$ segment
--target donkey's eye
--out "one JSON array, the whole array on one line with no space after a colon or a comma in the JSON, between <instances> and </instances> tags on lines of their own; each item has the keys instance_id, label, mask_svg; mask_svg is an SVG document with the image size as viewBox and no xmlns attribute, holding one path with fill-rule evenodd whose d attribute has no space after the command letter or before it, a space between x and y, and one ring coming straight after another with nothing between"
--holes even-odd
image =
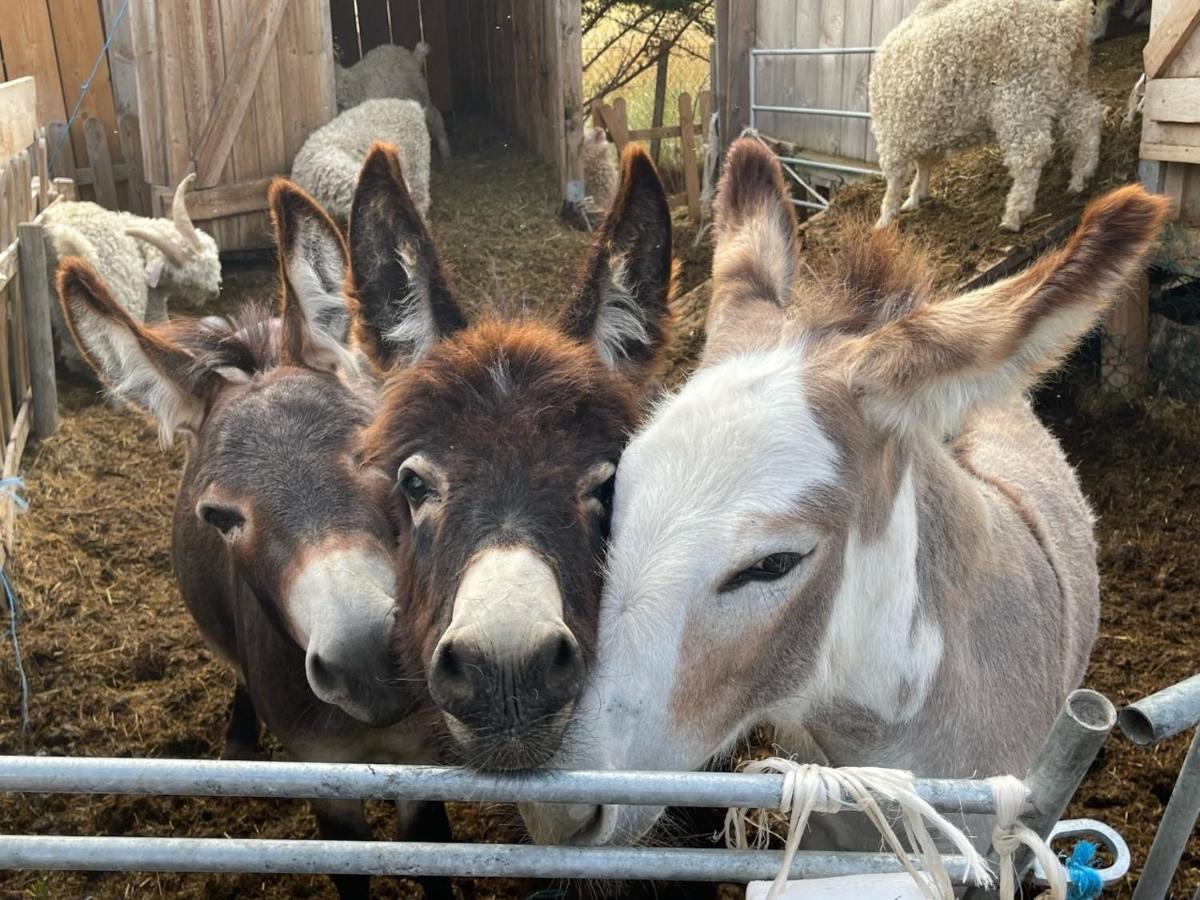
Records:
<instances>
[{"instance_id":1,"label":"donkey's eye","mask_svg":"<svg viewBox=\"0 0 1200 900\"><path fill-rule=\"evenodd\" d=\"M784 552L769 555L758 561L753 565L731 576L718 591L723 593L735 590L750 582L769 582L781 578L790 572L805 558L806 554L794 552Z\"/></svg>"},{"instance_id":2,"label":"donkey's eye","mask_svg":"<svg viewBox=\"0 0 1200 900\"><path fill-rule=\"evenodd\" d=\"M611 514L615 489L615 473L592 490L588 497L598 502L606 514Z\"/></svg>"},{"instance_id":3,"label":"donkey's eye","mask_svg":"<svg viewBox=\"0 0 1200 900\"><path fill-rule=\"evenodd\" d=\"M425 481L418 475L410 469L402 469L399 474L398 484L413 509L417 509L432 493Z\"/></svg>"},{"instance_id":4,"label":"donkey's eye","mask_svg":"<svg viewBox=\"0 0 1200 900\"><path fill-rule=\"evenodd\" d=\"M245 519L242 514L231 508L208 503L200 505L199 512L200 517L205 523L217 528L224 536L229 536L238 528L244 524Z\"/></svg>"}]
</instances>

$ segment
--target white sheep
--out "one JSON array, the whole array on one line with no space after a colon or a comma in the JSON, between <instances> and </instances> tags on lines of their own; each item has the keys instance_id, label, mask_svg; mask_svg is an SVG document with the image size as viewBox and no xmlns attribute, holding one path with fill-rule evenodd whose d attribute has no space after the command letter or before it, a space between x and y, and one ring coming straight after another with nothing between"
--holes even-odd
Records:
<instances>
[{"instance_id":1,"label":"white sheep","mask_svg":"<svg viewBox=\"0 0 1200 900\"><path fill-rule=\"evenodd\" d=\"M68 256L81 256L92 265L119 304L135 321L150 323L166 320L168 300L179 300L194 308L218 296L222 280L218 246L212 237L196 228L187 213L185 195L196 178L192 173L178 185L173 200L171 218L146 218L126 212L109 210L88 201L58 202L42 214L48 272L53 294L58 261ZM72 370L90 372L79 356L57 304L52 305L52 321L63 359Z\"/></svg>"},{"instance_id":2,"label":"white sheep","mask_svg":"<svg viewBox=\"0 0 1200 900\"><path fill-rule=\"evenodd\" d=\"M607 140L604 128L594 127L587 131L584 137L582 154L585 194L591 198L595 209L602 211L607 209L613 198L619 176L617 157L615 145Z\"/></svg>"},{"instance_id":3,"label":"white sheep","mask_svg":"<svg viewBox=\"0 0 1200 900\"><path fill-rule=\"evenodd\" d=\"M1080 192L1098 164L1102 107L1087 88L1091 0L922 0L913 13L884 39L874 58L868 91L880 164L887 183L878 226L888 226L899 210L914 210L927 195L931 165L949 150L985 141L994 135L1013 181L1000 227L1016 232L1034 206L1041 170L1052 154L1055 125L1073 150L1069 191ZM916 174L907 200L900 206L902 183L915 162Z\"/></svg>"},{"instance_id":4,"label":"white sheep","mask_svg":"<svg viewBox=\"0 0 1200 900\"><path fill-rule=\"evenodd\" d=\"M348 218L361 167L372 142L381 141L395 146L402 160L406 184L420 213L426 215L429 207L430 138L420 104L411 100L378 99L366 101L345 111L311 134L293 161L292 179L312 195L334 218L344 221Z\"/></svg>"},{"instance_id":5,"label":"white sheep","mask_svg":"<svg viewBox=\"0 0 1200 900\"><path fill-rule=\"evenodd\" d=\"M335 83L336 99L339 110L345 110L372 99L409 99L418 102L424 111L428 131L437 144L439 156L446 161L452 156L441 113L431 102L423 64L430 52L429 44L421 41L411 50L392 44L380 45L367 52L360 61L349 67L335 66Z\"/></svg>"}]
</instances>

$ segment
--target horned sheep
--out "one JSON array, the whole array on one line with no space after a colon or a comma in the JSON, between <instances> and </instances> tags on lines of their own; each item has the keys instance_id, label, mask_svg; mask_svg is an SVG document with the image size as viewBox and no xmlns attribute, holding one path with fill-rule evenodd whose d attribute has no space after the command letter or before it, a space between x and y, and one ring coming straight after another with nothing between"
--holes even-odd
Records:
<instances>
[{"instance_id":1,"label":"horned sheep","mask_svg":"<svg viewBox=\"0 0 1200 900\"><path fill-rule=\"evenodd\" d=\"M369 51L356 63L349 67L335 66L335 90L338 110L347 110L371 99L409 99L418 102L423 109L428 130L437 145L439 155L443 161L450 159L451 151L442 116L431 100L423 66L430 52L429 44L420 41L412 50L390 44L384 44Z\"/></svg>"},{"instance_id":2,"label":"horned sheep","mask_svg":"<svg viewBox=\"0 0 1200 900\"><path fill-rule=\"evenodd\" d=\"M931 165L947 151L983 141L994 135L1013 180L1000 228L1017 231L1034 206L1041 170L1052 154L1055 125L1073 149L1069 190L1078 194L1098 164L1102 107L1087 88L1091 0L1009 0L922 0L911 15L887 36L876 54L868 88L880 163L887 185L878 225L887 226L900 210L914 210L928 194ZM915 163L916 173L907 199L901 207L902 182Z\"/></svg>"},{"instance_id":3,"label":"horned sheep","mask_svg":"<svg viewBox=\"0 0 1200 900\"><path fill-rule=\"evenodd\" d=\"M402 158L404 175L409 190L420 213L426 215L429 207L430 137L420 104L412 100L377 99L366 101L350 108L311 134L294 159L292 179L311 194L335 218L345 222L348 218L360 171L371 145L377 141L394 145Z\"/></svg>"},{"instance_id":4,"label":"horned sheep","mask_svg":"<svg viewBox=\"0 0 1200 900\"><path fill-rule=\"evenodd\" d=\"M53 286L59 261L69 256L81 257L91 264L116 301L136 322L150 324L167 318L168 299L196 307L219 296L221 270L217 244L212 237L196 228L188 215L185 196L195 179L194 173L183 180L175 191L171 218L149 218L107 209L88 201L61 202L50 207L43 215L48 278ZM73 370L88 371L68 334L58 306L52 305L53 323L64 363Z\"/></svg>"}]
</instances>

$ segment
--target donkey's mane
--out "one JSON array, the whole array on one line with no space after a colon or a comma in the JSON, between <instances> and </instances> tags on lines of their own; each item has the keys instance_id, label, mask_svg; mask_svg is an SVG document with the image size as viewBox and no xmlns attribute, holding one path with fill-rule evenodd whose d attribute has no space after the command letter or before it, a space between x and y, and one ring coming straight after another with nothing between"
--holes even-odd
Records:
<instances>
[{"instance_id":1,"label":"donkey's mane","mask_svg":"<svg viewBox=\"0 0 1200 900\"><path fill-rule=\"evenodd\" d=\"M937 300L928 249L918 241L901 236L893 229L884 230L862 227L851 229L836 252L817 259L809 268L810 278L800 289L797 304L799 316L807 328L849 334L867 333L888 322L895 321L920 307Z\"/></svg>"},{"instance_id":2,"label":"donkey's mane","mask_svg":"<svg viewBox=\"0 0 1200 900\"><path fill-rule=\"evenodd\" d=\"M281 355L280 332L276 311L266 302L250 301L231 315L199 318L173 318L157 329L161 335L194 355L196 370L233 369L252 375L279 365Z\"/></svg>"}]
</instances>

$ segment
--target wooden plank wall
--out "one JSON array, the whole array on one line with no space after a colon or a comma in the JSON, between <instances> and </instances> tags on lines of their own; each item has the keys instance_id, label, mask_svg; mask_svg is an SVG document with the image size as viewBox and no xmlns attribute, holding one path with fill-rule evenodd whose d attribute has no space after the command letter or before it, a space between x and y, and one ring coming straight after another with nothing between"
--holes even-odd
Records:
<instances>
[{"instance_id":1,"label":"wooden plank wall","mask_svg":"<svg viewBox=\"0 0 1200 900\"><path fill-rule=\"evenodd\" d=\"M470 67L474 64L469 52L457 54L465 33L469 34L473 22L479 23L479 15L470 15L480 5L476 0L357 0L357 4L343 0L328 0L335 54L341 66L350 66L375 47L389 43L409 48L424 40L432 49L426 64L428 82L432 103L445 113L458 106L454 97L451 71L461 74L460 62ZM454 22L454 38L449 33L450 22Z\"/></svg>"},{"instance_id":2,"label":"wooden plank wall","mask_svg":"<svg viewBox=\"0 0 1200 900\"><path fill-rule=\"evenodd\" d=\"M3 62L0 80L32 75L38 80L38 122L44 126L66 121L81 98L82 87L98 58L122 0L22 0L6 6L0 18L0 58ZM106 56L102 58L67 139L59 145L60 130L52 128L50 152L58 151L54 167L57 174L71 175L77 169L90 169L96 144L89 153L88 123L94 120L93 135L104 135L109 161L121 172L130 161L121 137L121 117L136 114L138 100L133 68L131 32L128 11L118 24ZM131 198L124 176L116 181L116 205L137 210L140 198L136 191ZM112 195L97 195L92 177L85 171L81 184L81 197L113 205Z\"/></svg>"},{"instance_id":3,"label":"wooden plank wall","mask_svg":"<svg viewBox=\"0 0 1200 900\"><path fill-rule=\"evenodd\" d=\"M1149 83L1144 104L1141 155L1143 159L1162 160L1161 190L1175 199L1181 224L1200 225L1200 30L1193 33L1159 77ZM1180 13L1194 8L1195 0L1158 0L1151 7L1151 37Z\"/></svg>"},{"instance_id":4,"label":"wooden plank wall","mask_svg":"<svg viewBox=\"0 0 1200 900\"><path fill-rule=\"evenodd\" d=\"M211 183L189 195L189 210L197 223L213 234L222 250L254 249L271 245L265 209L265 192L271 176L289 174L293 158L309 135L335 115L333 87L333 26L329 0L240 0L130 0L132 58L135 64L146 178L159 209L179 182L203 160L211 159ZM245 113L234 118L233 131L221 131L229 146L228 156L200 154L222 143L212 135L221 125L213 120L214 108L239 109L238 97L244 101ZM248 32L277 21L276 39L259 54L257 43L249 50L254 63L240 54ZM227 79L247 78L245 68L262 64L249 96L242 93L245 85Z\"/></svg>"},{"instance_id":5,"label":"wooden plank wall","mask_svg":"<svg viewBox=\"0 0 1200 900\"><path fill-rule=\"evenodd\" d=\"M755 47L762 48L877 46L887 33L916 7L918 0L757 0L754 20ZM868 56L836 56L760 58L756 67L758 104L867 111L867 90L870 67ZM820 154L875 162L874 144L867 121L820 116L764 113L758 116L758 130ZM730 72L729 79L741 78Z\"/></svg>"}]
</instances>

